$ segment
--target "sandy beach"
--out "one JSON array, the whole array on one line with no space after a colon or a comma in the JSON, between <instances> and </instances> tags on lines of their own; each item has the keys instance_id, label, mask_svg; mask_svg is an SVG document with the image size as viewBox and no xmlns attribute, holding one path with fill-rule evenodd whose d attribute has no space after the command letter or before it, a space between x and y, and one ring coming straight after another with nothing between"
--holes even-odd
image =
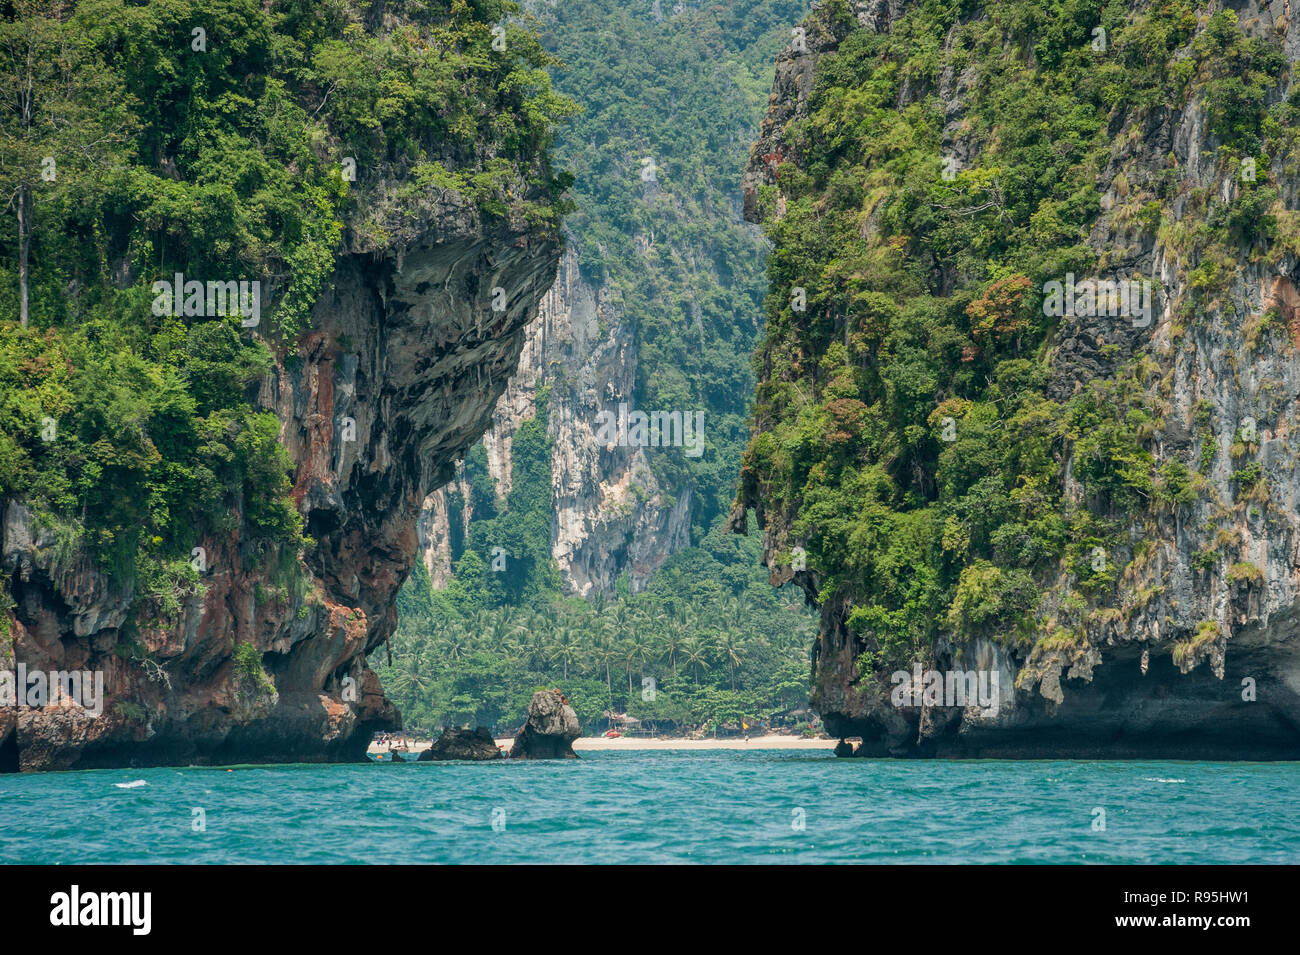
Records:
<instances>
[{"instance_id":1,"label":"sandy beach","mask_svg":"<svg viewBox=\"0 0 1300 955\"><path fill-rule=\"evenodd\" d=\"M742 738L707 738L698 740L674 738L628 737L607 738L603 737L581 737L573 743L574 752L593 751L636 751L659 750L699 751L712 750L831 750L838 740L772 734L763 736L752 736L748 741ZM508 750L513 744L513 738L497 738L497 745ZM425 740L411 746L409 751L419 752L432 745ZM370 753L386 752L386 749L372 742L369 748Z\"/></svg>"},{"instance_id":2,"label":"sandy beach","mask_svg":"<svg viewBox=\"0 0 1300 955\"><path fill-rule=\"evenodd\" d=\"M583 737L574 742L574 751L661 750L730 750L759 749L806 750L833 749L838 740L779 735L752 736L749 740L734 737L694 739L631 737L606 738L602 737Z\"/></svg>"}]
</instances>

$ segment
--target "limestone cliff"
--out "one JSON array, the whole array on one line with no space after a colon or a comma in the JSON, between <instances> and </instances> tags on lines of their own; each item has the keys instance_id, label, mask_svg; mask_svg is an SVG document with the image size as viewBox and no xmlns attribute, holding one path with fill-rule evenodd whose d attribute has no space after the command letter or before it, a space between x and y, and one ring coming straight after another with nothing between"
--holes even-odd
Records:
<instances>
[{"instance_id":1,"label":"limestone cliff","mask_svg":"<svg viewBox=\"0 0 1300 955\"><path fill-rule=\"evenodd\" d=\"M498 500L503 502L510 489L512 439L521 422L532 417L540 388L548 391L548 431L552 441L551 471L553 512L551 548L567 591L584 596L614 592L616 578L626 570L632 591L639 591L666 558L689 543L690 490L671 497L658 483L642 448L601 445L597 440L599 412L633 400L638 369L633 331L625 320L615 290L594 288L581 276L572 240L562 259L556 281L543 298L531 325L515 372L495 408L483 444ZM420 524L421 548L434 586L446 584L452 550L448 494L469 500L474 492L462 477L428 497ZM469 507L458 511L467 520Z\"/></svg>"},{"instance_id":2,"label":"limestone cliff","mask_svg":"<svg viewBox=\"0 0 1300 955\"><path fill-rule=\"evenodd\" d=\"M294 467L294 496L316 547L302 556L264 554L237 533L203 540L203 586L172 619L129 620L134 583L112 586L89 560L61 558L52 535L16 498L5 505L2 565L15 601L9 620L14 660L30 669L103 671L107 698L98 717L71 706L0 708L0 771L205 762L313 761L361 758L373 730L401 724L365 658L394 632L396 595L417 556L416 520L429 493L452 478L454 463L483 432L524 348L527 325L553 281L561 244L557 234L526 225L519 214L490 219L453 191L434 188L419 207L403 207L386 249L357 246L340 255L306 332L282 350L254 400L277 414ZM515 196L535 200L540 193L516 169ZM383 195L361 205L368 214L383 217ZM127 626L139 628L130 644L122 637Z\"/></svg>"},{"instance_id":3,"label":"limestone cliff","mask_svg":"<svg viewBox=\"0 0 1300 955\"><path fill-rule=\"evenodd\" d=\"M1064 316L1045 342L1048 399L1063 403L1094 384L1133 376L1152 424L1140 432L1159 494L1125 521L1116 542L1096 549L1094 568L1066 560L1036 574L1028 637L998 631L975 637L939 618L936 637L914 657L925 668L979 670L1000 676L1001 697L996 716L961 707L891 702L890 674L869 663L882 647L869 627L851 627L852 587L826 592L827 575L814 564L792 567L791 547L814 545L795 531L803 502L778 495L774 476L747 457L733 525L752 507L763 527L765 560L775 585L794 578L822 608L821 629L814 652L812 702L834 735L863 737L857 755L1060 757L1300 758L1300 493L1295 400L1300 387L1300 307L1292 231L1300 201L1290 146L1258 157L1258 177L1277 192L1254 215L1278 224L1274 233L1248 241L1207 240L1204 226L1244 199L1256 172L1213 131L1204 95L1109 115L1109 150L1094 179L1100 209L1085 240L1101 270L1144 277L1157 287L1152 322ZM745 209L751 221L786 214L782 163L803 163L792 128L805 118L819 63L854 33L896 30L912 4L876 1L826 4L805 22L807 53L788 50L778 59L770 109L746 173ZM963 115L973 73L961 71L955 24L940 48L935 88L918 79L904 80L895 107L902 110L933 93L941 111L942 149L963 167L978 165L983 147ZM1300 32L1286 1L1231 4L1243 34L1279 47L1290 66L1300 57ZM1063 476L1059 488L1068 506L1102 511L1079 481L1076 436L1054 444ZM1189 19L1189 36L1172 61L1191 57L1218 4ZM1295 94L1294 69L1273 77L1266 102L1279 105ZM1088 590L1092 573L1114 575L1114 591ZM878 214L863 215L861 235L868 240L881 226ZM759 356L768 382L777 377L770 348ZM934 289L947 292L962 278L949 273L935 279ZM1036 37L1007 36L1007 49L1031 48ZM1177 494L1169 488L1182 470L1194 472ZM759 416L756 443L774 426ZM776 192L764 211L764 189Z\"/></svg>"}]
</instances>

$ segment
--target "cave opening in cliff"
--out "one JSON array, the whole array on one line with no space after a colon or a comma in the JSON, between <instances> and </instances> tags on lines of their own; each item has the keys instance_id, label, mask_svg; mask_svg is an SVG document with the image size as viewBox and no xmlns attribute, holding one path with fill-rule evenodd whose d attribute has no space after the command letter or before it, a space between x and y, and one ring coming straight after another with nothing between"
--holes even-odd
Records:
<instances>
[{"instance_id":1,"label":"cave opening in cliff","mask_svg":"<svg viewBox=\"0 0 1300 955\"><path fill-rule=\"evenodd\" d=\"M318 541L326 540L338 531L341 525L340 515L334 509L317 508L310 512L307 519L307 533L314 539Z\"/></svg>"},{"instance_id":2,"label":"cave opening in cliff","mask_svg":"<svg viewBox=\"0 0 1300 955\"><path fill-rule=\"evenodd\" d=\"M19 750L17 740L17 730L13 729L0 744L0 773L17 773L20 767L19 758Z\"/></svg>"}]
</instances>

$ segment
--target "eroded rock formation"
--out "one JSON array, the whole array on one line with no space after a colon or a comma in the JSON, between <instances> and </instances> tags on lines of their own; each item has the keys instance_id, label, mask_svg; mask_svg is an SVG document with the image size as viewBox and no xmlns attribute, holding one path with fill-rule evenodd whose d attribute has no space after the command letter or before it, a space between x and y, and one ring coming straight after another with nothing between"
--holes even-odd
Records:
<instances>
[{"instance_id":1,"label":"eroded rock formation","mask_svg":"<svg viewBox=\"0 0 1300 955\"><path fill-rule=\"evenodd\" d=\"M304 332L262 383L255 402L280 416L283 443L295 463L293 496L317 545L301 559L274 560L235 533L199 542L206 555L202 594L190 598L174 619L141 622L129 646L121 634L136 595L132 581L114 588L86 558L61 564L54 539L19 500L7 502L1 563L16 603L9 617L14 658L31 668L100 670L105 674L107 703L97 718L69 708L0 708L0 771L240 761L308 761L361 759L372 731L401 723L365 660L395 629L394 599L417 556L416 521L427 495L452 477L455 462L485 429L523 348L527 325L554 278L561 242L526 225L519 214L489 222L455 193L433 189L423 210L406 210L395 242L382 252L363 248L341 256ZM538 191L520 180L515 195L536 200ZM493 288L504 289L504 310L493 309ZM236 658L241 643L255 652Z\"/></svg>"},{"instance_id":2,"label":"eroded rock formation","mask_svg":"<svg viewBox=\"0 0 1300 955\"><path fill-rule=\"evenodd\" d=\"M426 750L420 753L417 761L465 760L478 761L500 759L502 755L489 729L481 726L472 730L450 727L444 730L437 740Z\"/></svg>"},{"instance_id":3,"label":"eroded rock formation","mask_svg":"<svg viewBox=\"0 0 1300 955\"><path fill-rule=\"evenodd\" d=\"M528 332L515 374L497 404L483 442L498 501L503 503L510 490L513 436L523 421L533 416L539 389L548 388L548 428L552 443L551 469L553 513L551 548L567 591L584 596L614 592L616 578L626 569L632 591L639 591L667 557L689 544L690 488L683 489L674 497L661 488L642 448L605 445L597 441L598 413L633 400L638 368L633 330L625 320L617 296L609 288L595 289L579 274L577 251L571 247L563 256L556 282L543 298ZM473 492L461 474L450 485L434 492L425 503L420 525L421 549L434 586L444 586L451 567L452 533L448 494L470 499Z\"/></svg>"},{"instance_id":4,"label":"eroded rock formation","mask_svg":"<svg viewBox=\"0 0 1300 955\"><path fill-rule=\"evenodd\" d=\"M530 702L527 721L517 735L509 755L513 759L540 759L577 758L571 744L581 735L580 725L574 710L558 690L542 690L536 692Z\"/></svg>"},{"instance_id":5,"label":"eroded rock formation","mask_svg":"<svg viewBox=\"0 0 1300 955\"><path fill-rule=\"evenodd\" d=\"M1219 153L1200 98L1111 120L1112 153L1096 180L1102 210L1087 240L1110 272L1150 276L1161 293L1152 324L1066 316L1052 341L1049 396L1062 401L1088 380L1109 378L1133 359L1150 358L1147 386L1160 411L1149 445L1157 469L1169 462L1204 461L1204 486L1194 501L1141 514L1127 531L1127 543L1104 558L1120 570L1117 604L1078 615L1067 599L1077 579L1067 568L1045 583L1035 616L1043 628L1072 620L1074 638L1017 646L1013 640L942 638L931 648L927 666L981 671L999 676L1000 698L996 713L950 706L892 704L890 686L863 677L858 660L869 644L848 626L852 603L835 597L821 604L821 628L814 654L812 703L833 735L863 737L857 755L992 757L1146 757L1248 759L1300 759L1300 487L1294 464L1300 450L1295 424L1300 365L1296 258L1243 248L1235 258L1218 264L1232 277L1214 297L1195 295L1192 273L1208 261L1178 236L1206 215L1206 196L1228 204L1243 186L1234 160ZM853 1L851 24L816 12L806 23L807 53L785 52L778 58L770 108L744 178L746 215L759 221L763 187L778 187L777 166L801 159L786 132L804 115L818 62L853 30L889 31L907 4ZM814 601L826 583L814 568L794 568L788 558L798 511L774 509L764 494L761 475L744 473L732 527L743 532L745 511L753 508L764 531L764 558L774 585L794 579ZM1292 68L1300 57L1300 31L1285 1L1232 5L1247 35L1277 39ZM940 72L945 152L969 164L974 154L962 124L962 76L947 67ZM1287 160L1271 157L1279 194L1272 214L1289 223L1300 203L1300 184ZM1140 202L1155 201L1160 177L1177 177L1168 220L1158 231L1130 214ZM1295 78L1279 77L1269 103L1293 96ZM1242 484L1241 470L1253 462L1264 483ZM1066 492L1078 494L1066 449ZM1271 314L1279 320L1283 334L1263 333ZM785 200L777 193L768 211L782 216Z\"/></svg>"}]
</instances>

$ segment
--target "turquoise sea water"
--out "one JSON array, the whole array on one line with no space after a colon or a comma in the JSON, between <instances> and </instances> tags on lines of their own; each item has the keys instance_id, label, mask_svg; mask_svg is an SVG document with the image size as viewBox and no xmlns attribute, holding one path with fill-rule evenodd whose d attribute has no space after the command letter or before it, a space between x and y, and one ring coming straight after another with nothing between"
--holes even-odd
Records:
<instances>
[{"instance_id":1,"label":"turquoise sea water","mask_svg":"<svg viewBox=\"0 0 1300 955\"><path fill-rule=\"evenodd\" d=\"M275 766L95 771L0 777L0 859L9 863L580 863L782 863L848 862L995 863L1300 863L1299 764L842 760L816 751L587 753L579 761ZM1105 809L1105 831L1094 829L1097 808ZM205 831L195 831L196 809L202 809Z\"/></svg>"}]
</instances>

